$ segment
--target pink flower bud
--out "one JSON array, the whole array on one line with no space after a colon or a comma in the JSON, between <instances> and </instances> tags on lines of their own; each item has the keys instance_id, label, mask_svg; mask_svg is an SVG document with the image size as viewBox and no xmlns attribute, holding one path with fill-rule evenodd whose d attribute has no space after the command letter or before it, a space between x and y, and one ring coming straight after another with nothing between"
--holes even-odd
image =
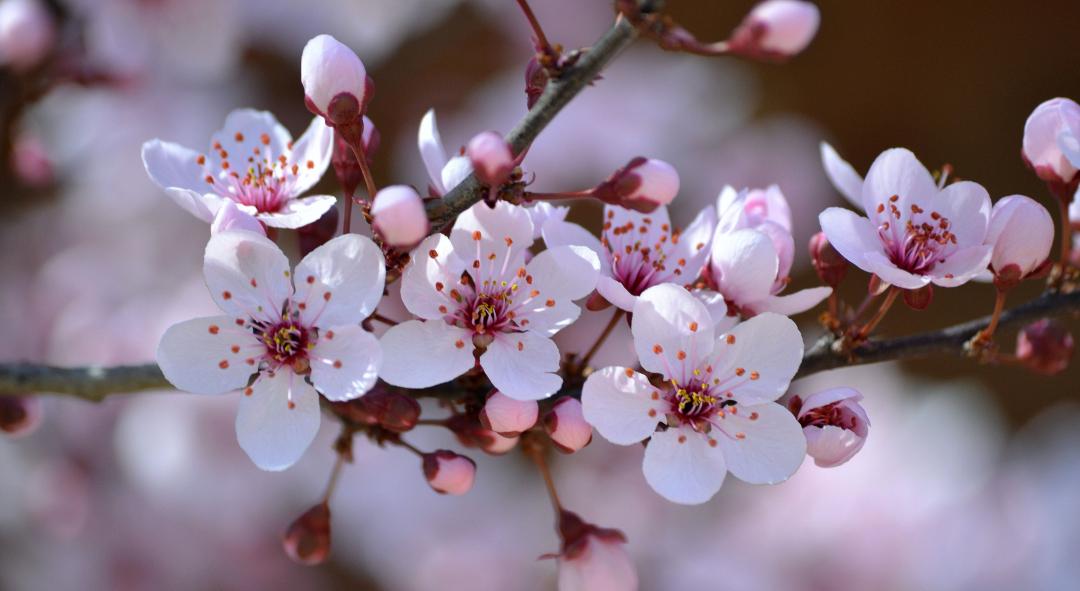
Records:
<instances>
[{"instance_id":1,"label":"pink flower bud","mask_svg":"<svg viewBox=\"0 0 1080 591\"><path fill-rule=\"evenodd\" d=\"M820 14L818 8L812 3L800 0L767 0L755 6L732 35L729 45L732 52L758 58L783 59L796 55L805 49L815 36L820 22Z\"/></svg>"},{"instance_id":2,"label":"pink flower bud","mask_svg":"<svg viewBox=\"0 0 1080 591\"><path fill-rule=\"evenodd\" d=\"M51 51L56 35L55 23L50 13L39 0L4 0L0 5L0 65L5 65L21 71L33 68Z\"/></svg>"},{"instance_id":3,"label":"pink flower bud","mask_svg":"<svg viewBox=\"0 0 1080 591\"><path fill-rule=\"evenodd\" d=\"M575 514L565 510L560 513L558 528L563 541L561 551L557 556L559 566L558 591L635 591L638 587L638 579L633 562L625 551L626 537L618 530L602 528L586 522Z\"/></svg>"},{"instance_id":4,"label":"pink flower bud","mask_svg":"<svg viewBox=\"0 0 1080 591\"><path fill-rule=\"evenodd\" d=\"M12 437L20 437L28 435L34 432L40 424L43 416L41 401L34 397L14 397L0 396L0 431Z\"/></svg>"},{"instance_id":5,"label":"pink flower bud","mask_svg":"<svg viewBox=\"0 0 1080 591\"><path fill-rule=\"evenodd\" d=\"M534 426L538 417L538 404L534 401L522 401L516 400L496 391L487 400L480 414L480 422L487 428L505 437L514 437Z\"/></svg>"},{"instance_id":6,"label":"pink flower bud","mask_svg":"<svg viewBox=\"0 0 1080 591\"><path fill-rule=\"evenodd\" d=\"M340 95L351 96L355 101L357 117L363 112L368 95L368 81L364 65L358 56L349 48L330 35L321 34L308 41L303 50L301 61L301 80L309 108L317 114L330 118L331 102ZM338 124L344 121L333 121Z\"/></svg>"},{"instance_id":7,"label":"pink flower bud","mask_svg":"<svg viewBox=\"0 0 1080 591\"><path fill-rule=\"evenodd\" d=\"M1008 287L1032 273L1046 261L1053 245L1055 226L1050 213L1039 203L1025 196L1013 195L999 200L993 207L986 242L993 245L991 266L999 283L1007 278L1007 284L1001 287Z\"/></svg>"},{"instance_id":8,"label":"pink flower bud","mask_svg":"<svg viewBox=\"0 0 1080 591\"><path fill-rule=\"evenodd\" d=\"M448 450L439 450L423 455L423 471L432 489L441 494L462 495L470 490L474 481L476 469L475 463L467 457Z\"/></svg>"},{"instance_id":9,"label":"pink flower bud","mask_svg":"<svg viewBox=\"0 0 1080 591\"><path fill-rule=\"evenodd\" d=\"M666 205L672 201L678 193L680 182L677 171L669 164L660 160L637 157L632 160L624 167L613 174L611 178L597 188L597 196L607 202L645 213L651 212L661 205Z\"/></svg>"},{"instance_id":10,"label":"pink flower bud","mask_svg":"<svg viewBox=\"0 0 1080 591\"><path fill-rule=\"evenodd\" d=\"M422 199L416 191L410 187L402 185L396 185L381 189L375 197L371 211L374 219L373 224L375 230L392 246L405 248L417 245L429 232L429 223Z\"/></svg>"},{"instance_id":11,"label":"pink flower bud","mask_svg":"<svg viewBox=\"0 0 1080 591\"><path fill-rule=\"evenodd\" d=\"M544 417L543 424L545 430L558 450L564 453L572 453L581 449L590 443L592 438L592 426L584 420L581 402L571 397L564 397L556 402Z\"/></svg>"},{"instance_id":12,"label":"pink flower bud","mask_svg":"<svg viewBox=\"0 0 1080 591\"><path fill-rule=\"evenodd\" d=\"M42 143L35 137L24 133L18 137L12 148L11 159L11 168L19 182L28 187L35 188L43 188L53 183L55 178L53 164Z\"/></svg>"},{"instance_id":13,"label":"pink flower bud","mask_svg":"<svg viewBox=\"0 0 1080 591\"><path fill-rule=\"evenodd\" d=\"M1078 170L1063 153L1059 144L1059 135L1071 131L1080 130L1080 105L1068 98L1054 98L1037 106L1025 123L1022 145L1022 154L1025 161L1036 173L1039 178L1047 182L1069 184L1076 178Z\"/></svg>"},{"instance_id":14,"label":"pink flower bud","mask_svg":"<svg viewBox=\"0 0 1080 591\"><path fill-rule=\"evenodd\" d=\"M262 225L255 217L239 208L234 201L225 199L219 208L211 225L211 236L226 231L246 231L256 233L265 236L265 230Z\"/></svg>"},{"instance_id":15,"label":"pink flower bud","mask_svg":"<svg viewBox=\"0 0 1080 591\"><path fill-rule=\"evenodd\" d=\"M310 566L321 564L328 557L331 547L330 512L328 505L324 502L317 505L308 510L289 526L282 539L284 550L291 559L300 564Z\"/></svg>"},{"instance_id":16,"label":"pink flower bud","mask_svg":"<svg viewBox=\"0 0 1080 591\"><path fill-rule=\"evenodd\" d=\"M483 426L475 414L457 414L447 419L446 427L452 431L462 445L472 448L478 448L491 455L503 455L515 447L519 441L519 437L505 437Z\"/></svg>"},{"instance_id":17,"label":"pink flower bud","mask_svg":"<svg viewBox=\"0 0 1080 591\"><path fill-rule=\"evenodd\" d=\"M842 282L848 270L849 264L831 245L823 232L819 232L810 239L809 249L813 266L822 282L831 287L835 288Z\"/></svg>"},{"instance_id":18,"label":"pink flower bud","mask_svg":"<svg viewBox=\"0 0 1080 591\"><path fill-rule=\"evenodd\" d=\"M498 133L487 131L474 136L469 142L466 149L466 154L469 159L477 177L482 183L491 187L498 187L505 184L516 165L510 145Z\"/></svg>"},{"instance_id":19,"label":"pink flower bud","mask_svg":"<svg viewBox=\"0 0 1080 591\"><path fill-rule=\"evenodd\" d=\"M865 411L858 402L862 399L861 393L851 388L834 388L809 395L804 401L797 396L792 397L789 405L802 426L807 442L807 454L814 458L816 465L823 467L835 467L848 461L861 449L867 436L870 423Z\"/></svg>"},{"instance_id":20,"label":"pink flower bud","mask_svg":"<svg viewBox=\"0 0 1080 591\"><path fill-rule=\"evenodd\" d=\"M362 170L351 147L340 131L335 130L334 146L331 161L335 174L347 197L355 195L357 188L364 182ZM364 153L370 166L373 159L373 155L378 148L381 138L373 123L367 116L362 117L363 127L361 139Z\"/></svg>"},{"instance_id":21,"label":"pink flower bud","mask_svg":"<svg viewBox=\"0 0 1080 591\"><path fill-rule=\"evenodd\" d=\"M1062 372L1067 368L1074 351L1074 340L1070 332L1060 323L1046 317L1024 327L1019 333L1017 339L1016 356L1029 370L1046 375L1052 375Z\"/></svg>"}]
</instances>

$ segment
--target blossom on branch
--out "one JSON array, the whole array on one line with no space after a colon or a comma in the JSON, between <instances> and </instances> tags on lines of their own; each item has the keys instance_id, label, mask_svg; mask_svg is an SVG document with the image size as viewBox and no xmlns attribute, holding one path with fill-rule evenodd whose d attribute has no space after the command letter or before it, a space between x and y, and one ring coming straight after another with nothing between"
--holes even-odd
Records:
<instances>
[{"instance_id":1,"label":"blossom on branch","mask_svg":"<svg viewBox=\"0 0 1080 591\"><path fill-rule=\"evenodd\" d=\"M848 461L862 448L868 435L870 423L867 414L859 403L863 397L861 393L851 388L834 388L812 394L806 397L792 396L788 403L789 408L796 416L807 440L807 452L819 467L835 467Z\"/></svg>"},{"instance_id":2,"label":"blossom on branch","mask_svg":"<svg viewBox=\"0 0 1080 591\"><path fill-rule=\"evenodd\" d=\"M176 144L155 139L145 143L142 148L143 163L150 178L184 209L205 222L211 223L224 202L231 201L243 212L249 214L267 226L293 229L315 222L336 203L336 197L329 195L299 197L317 183L329 165L332 151L333 133L319 118L315 118L301 137L294 142L290 134L270 112L240 109L229 113L224 127L212 136L209 152L200 153Z\"/></svg>"},{"instance_id":3,"label":"blossom on branch","mask_svg":"<svg viewBox=\"0 0 1080 591\"><path fill-rule=\"evenodd\" d=\"M608 367L589 376L581 393L585 418L610 442L627 446L649 438L642 467L647 481L661 495L676 503L699 504L709 500L720 488L728 471L747 483L772 484L786 480L800 465L807 446L800 425L788 410L774 402L786 390L802 359L803 340L794 322L780 314L764 313L741 323L727 333L716 336L706 307L684 289L668 283L648 289L637 301L633 311L632 331L638 358L647 375L626 367Z\"/></svg>"},{"instance_id":4,"label":"blossom on branch","mask_svg":"<svg viewBox=\"0 0 1080 591\"><path fill-rule=\"evenodd\" d=\"M225 315L190 320L173 325L163 334L156 358L166 378L178 389L200 394L217 394L244 389L236 424L238 442L256 465L265 470L284 470L296 462L313 440L320 425L319 394L331 401L345 401L364 395L374 384L383 357L378 340L359 325L375 308L382 296L386 268L380 250L370 239L354 234L341 235L309 253L292 272L286 257L276 245L263 236L247 231L225 231L212 237L206 247L203 273L211 295Z\"/></svg>"}]
</instances>

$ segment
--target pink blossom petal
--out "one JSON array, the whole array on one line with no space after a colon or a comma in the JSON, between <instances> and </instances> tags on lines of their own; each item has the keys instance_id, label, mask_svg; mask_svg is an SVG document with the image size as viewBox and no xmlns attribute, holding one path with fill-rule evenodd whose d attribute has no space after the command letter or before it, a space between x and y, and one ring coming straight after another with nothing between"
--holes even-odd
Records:
<instances>
[{"instance_id":1,"label":"pink blossom petal","mask_svg":"<svg viewBox=\"0 0 1080 591\"><path fill-rule=\"evenodd\" d=\"M286 369L273 373L264 374L253 384L251 393L242 398L236 420L236 432L240 446L260 469L271 471L280 471L289 468L302 456L316 436L320 425L319 397L315 390L300 377Z\"/></svg>"},{"instance_id":2,"label":"pink blossom petal","mask_svg":"<svg viewBox=\"0 0 1080 591\"><path fill-rule=\"evenodd\" d=\"M434 109L429 109L421 120L418 133L418 144L420 153L433 187L441 194L447 190L442 180L442 172L447 163L447 154L442 142L437 125L436 117Z\"/></svg>"},{"instance_id":3,"label":"pink blossom petal","mask_svg":"<svg viewBox=\"0 0 1080 591\"><path fill-rule=\"evenodd\" d=\"M471 335L468 331L451 326L440 320L420 321L412 320L391 327L380 339L383 352L383 363L378 375L389 384L409 388L426 388L452 380L472 368L475 363Z\"/></svg>"},{"instance_id":4,"label":"pink blossom petal","mask_svg":"<svg viewBox=\"0 0 1080 591\"><path fill-rule=\"evenodd\" d=\"M597 237L581 226L577 224L558 219L549 219L541 228L541 234L548 249L558 246L584 246L597 253L600 261L602 273L610 275L610 265L607 256L601 256L605 251Z\"/></svg>"},{"instance_id":5,"label":"pink blossom petal","mask_svg":"<svg viewBox=\"0 0 1080 591\"><path fill-rule=\"evenodd\" d=\"M455 156L450 158L440 173L443 185L446 187L447 192L451 191L473 173L473 169L471 161L466 156Z\"/></svg>"},{"instance_id":6,"label":"pink blossom petal","mask_svg":"<svg viewBox=\"0 0 1080 591\"><path fill-rule=\"evenodd\" d=\"M866 260L867 253L874 252L884 253L881 241L875 228L870 220L844 208L832 207L823 211L819 216L821 227L829 242L844 258L864 271L873 272Z\"/></svg>"},{"instance_id":7,"label":"pink blossom petal","mask_svg":"<svg viewBox=\"0 0 1080 591\"><path fill-rule=\"evenodd\" d=\"M271 213L260 213L254 216L268 226L287 229L296 229L319 220L323 215L336 204L337 198L330 195L314 195L285 201L279 210Z\"/></svg>"},{"instance_id":8,"label":"pink blossom petal","mask_svg":"<svg viewBox=\"0 0 1080 591\"><path fill-rule=\"evenodd\" d=\"M804 397L802 404L798 413L797 417L801 418L806 415L809 411L835 403L849 400L853 402L857 402L863 400L863 395L858 390L848 387L837 387L816 392ZM862 418L868 422L868 418L866 418L864 413L861 413Z\"/></svg>"},{"instance_id":9,"label":"pink blossom petal","mask_svg":"<svg viewBox=\"0 0 1080 591\"><path fill-rule=\"evenodd\" d=\"M211 235L226 231L235 230L248 231L265 236L265 231L262 225L255 217L244 211L231 200L224 200L218 210L211 225Z\"/></svg>"},{"instance_id":10,"label":"pink blossom petal","mask_svg":"<svg viewBox=\"0 0 1080 591\"><path fill-rule=\"evenodd\" d=\"M171 326L163 335L157 349L156 359L166 379L178 389L199 394L219 394L235 390L246 386L251 375L257 371L257 365L246 363L247 359L260 359L264 349L250 330L237 326L231 316L215 316L188 320Z\"/></svg>"},{"instance_id":11,"label":"pink blossom petal","mask_svg":"<svg viewBox=\"0 0 1080 591\"><path fill-rule=\"evenodd\" d=\"M899 196L896 206L903 212L907 212L911 204L917 204L924 207L928 204L936 205L934 198L939 192L931 175L910 150L902 148L894 148L885 151L877 157L867 174L862 191L862 205L868 213L875 211L878 204L888 204L891 196Z\"/></svg>"},{"instance_id":12,"label":"pink blossom petal","mask_svg":"<svg viewBox=\"0 0 1080 591\"><path fill-rule=\"evenodd\" d=\"M739 381L729 386L739 404L754 404L775 400L785 392L802 361L803 347L802 337L795 323L784 315L766 312L744 321L725 334L718 336L712 362L715 376L735 376L740 373Z\"/></svg>"},{"instance_id":13,"label":"pink blossom petal","mask_svg":"<svg viewBox=\"0 0 1080 591\"><path fill-rule=\"evenodd\" d=\"M606 439L618 445L630 445L639 442L652 435L658 423L665 422L665 402L659 399L653 399L652 394L657 391L644 375L623 367L608 367L590 375L583 386L582 402L585 419Z\"/></svg>"},{"instance_id":14,"label":"pink blossom petal","mask_svg":"<svg viewBox=\"0 0 1080 591\"><path fill-rule=\"evenodd\" d=\"M853 431L833 425L826 425L822 427L810 426L804 428L804 435L807 445L807 452L814 460L816 465L823 468L835 467L848 461L862 449L866 439Z\"/></svg>"},{"instance_id":15,"label":"pink blossom petal","mask_svg":"<svg viewBox=\"0 0 1080 591\"><path fill-rule=\"evenodd\" d=\"M304 88L305 95L320 112L325 114L332 99L339 94L351 94L360 106L364 105L366 98L366 70L360 58L349 48L330 35L322 34L310 39L304 48L301 57L301 81Z\"/></svg>"},{"instance_id":16,"label":"pink blossom petal","mask_svg":"<svg viewBox=\"0 0 1080 591\"><path fill-rule=\"evenodd\" d=\"M850 203L859 208L863 208L862 193L863 179L850 164L841 158L832 146L822 141L820 148L822 161L827 176L833 185Z\"/></svg>"},{"instance_id":17,"label":"pink blossom petal","mask_svg":"<svg viewBox=\"0 0 1080 591\"><path fill-rule=\"evenodd\" d=\"M672 273L670 278L673 282L685 284L694 281L700 274L710 253L710 245L716 226L716 213L711 205L702 210L679 236L678 241L668 254L667 259L675 263L670 265ZM678 274L673 273L675 269L679 270Z\"/></svg>"},{"instance_id":18,"label":"pink blossom petal","mask_svg":"<svg viewBox=\"0 0 1080 591\"><path fill-rule=\"evenodd\" d=\"M769 296L776 278L779 262L777 253L770 238L763 233L753 229L742 229L727 234L719 233L713 238L711 265L714 276L719 284L719 290L729 300L741 305L763 300Z\"/></svg>"},{"instance_id":19,"label":"pink blossom petal","mask_svg":"<svg viewBox=\"0 0 1080 591\"><path fill-rule=\"evenodd\" d=\"M498 335L480 358L480 364L494 387L506 395L517 400L539 400L554 394L562 386L562 378L557 374L560 363L560 355L557 347L551 339L530 331L521 333Z\"/></svg>"},{"instance_id":20,"label":"pink blossom petal","mask_svg":"<svg viewBox=\"0 0 1080 591\"><path fill-rule=\"evenodd\" d=\"M789 411L778 404L772 402L745 406L739 404L737 413L727 413L716 421L723 433L714 434L723 452L729 471L739 479L752 484L776 484L789 478L800 466L806 451L806 441L799 423Z\"/></svg>"},{"instance_id":21,"label":"pink blossom petal","mask_svg":"<svg viewBox=\"0 0 1080 591\"><path fill-rule=\"evenodd\" d=\"M406 308L415 315L427 319L442 319L455 304L448 294L450 289L459 281L465 265L454 253L450 239L439 233L426 238L412 253L412 257L402 276L401 287L401 298ZM435 259L430 256L431 252L437 253Z\"/></svg>"},{"instance_id":22,"label":"pink blossom petal","mask_svg":"<svg viewBox=\"0 0 1080 591\"><path fill-rule=\"evenodd\" d=\"M632 312L638 298L630 293L622 284L608 276L600 276L598 280L596 288L597 292L613 305L625 311Z\"/></svg>"},{"instance_id":23,"label":"pink blossom petal","mask_svg":"<svg viewBox=\"0 0 1080 591\"><path fill-rule=\"evenodd\" d=\"M493 209L481 201L461 214L456 221L450 236L451 241L458 256L468 263L477 259L481 259L481 264L502 267L508 255L511 262L532 245L533 227L528 213L524 208L500 201ZM493 254L494 258L488 259Z\"/></svg>"},{"instance_id":24,"label":"pink blossom petal","mask_svg":"<svg viewBox=\"0 0 1080 591\"><path fill-rule=\"evenodd\" d=\"M203 167L197 163L198 153L180 145L155 139L145 143L142 148L142 159L146 170L152 181L160 187L181 207L199 219L208 222L213 221L213 213L202 197L203 193L211 187L206 183Z\"/></svg>"},{"instance_id":25,"label":"pink blossom petal","mask_svg":"<svg viewBox=\"0 0 1080 591\"><path fill-rule=\"evenodd\" d=\"M281 155L287 153L292 137L286 128L280 124L271 112L247 108L232 110L226 117L223 127L211 136L211 146L220 145L219 149L212 149L207 155L208 160L214 165L215 172L222 170L221 164L222 160L230 160L231 164L241 165L247 162L238 158L251 156L254 148L258 147L264 158L268 155ZM230 156L226 159L221 158L220 150L224 150ZM262 144L264 134L269 143Z\"/></svg>"},{"instance_id":26,"label":"pink blossom petal","mask_svg":"<svg viewBox=\"0 0 1080 591\"><path fill-rule=\"evenodd\" d=\"M683 426L657 432L650 439L644 454L643 471L647 482L660 495L672 502L689 505L705 503L720 490L726 475L727 466L721 446L709 444L710 437Z\"/></svg>"},{"instance_id":27,"label":"pink blossom petal","mask_svg":"<svg viewBox=\"0 0 1080 591\"><path fill-rule=\"evenodd\" d=\"M330 164L334 143L333 130L325 124L325 120L321 117L314 117L306 130L294 143L291 149L291 155L288 160L289 165L298 164L298 172L293 182L289 192L292 197L301 195L313 187L322 177Z\"/></svg>"},{"instance_id":28,"label":"pink blossom petal","mask_svg":"<svg viewBox=\"0 0 1080 591\"><path fill-rule=\"evenodd\" d=\"M930 277L913 274L898 267L890 260L879 252L870 252L865 255L865 261L868 272L875 274L884 282L904 289L918 289L930 283ZM935 268L940 269L940 265Z\"/></svg>"},{"instance_id":29,"label":"pink blossom petal","mask_svg":"<svg viewBox=\"0 0 1080 591\"><path fill-rule=\"evenodd\" d=\"M345 401L360 397L374 386L382 360L382 351L379 341L370 333L359 326L353 325L333 328L321 331L319 335L319 340L309 352L311 363L311 381L322 395L332 401Z\"/></svg>"},{"instance_id":30,"label":"pink blossom petal","mask_svg":"<svg viewBox=\"0 0 1080 591\"><path fill-rule=\"evenodd\" d=\"M207 286L213 299L224 312L235 317L254 318L273 322L278 320L283 306L292 293L288 260L277 246L265 237L247 231L231 231L217 234L211 237L206 247L203 270Z\"/></svg>"},{"instance_id":31,"label":"pink blossom petal","mask_svg":"<svg viewBox=\"0 0 1080 591\"><path fill-rule=\"evenodd\" d=\"M954 234L960 247L981 244L985 239L992 209L991 200L987 191L979 184L968 181L959 181L949 185L942 190L936 200L923 207L929 211L936 211L949 221L949 231Z\"/></svg>"},{"instance_id":32,"label":"pink blossom petal","mask_svg":"<svg viewBox=\"0 0 1080 591\"><path fill-rule=\"evenodd\" d=\"M564 222L570 210L569 206L555 206L548 202L544 201L539 201L525 207L532 219L534 230L534 240L541 238L544 225L549 222ZM553 244L547 244L549 248Z\"/></svg>"},{"instance_id":33,"label":"pink blossom petal","mask_svg":"<svg viewBox=\"0 0 1080 591\"><path fill-rule=\"evenodd\" d=\"M600 267L599 258L596 252L584 246L558 246L548 248L534 257L527 265L527 273L533 277L533 288L541 292L539 297L569 300L577 300L585 297L594 290L599 275Z\"/></svg>"},{"instance_id":34,"label":"pink blossom petal","mask_svg":"<svg viewBox=\"0 0 1080 591\"><path fill-rule=\"evenodd\" d=\"M801 290L790 294L779 296L771 296L753 305L755 313L772 312L789 316L804 312L816 306L827 298L832 293L832 289L828 287L818 287Z\"/></svg>"},{"instance_id":35,"label":"pink blossom petal","mask_svg":"<svg viewBox=\"0 0 1080 591\"><path fill-rule=\"evenodd\" d=\"M1053 246L1055 230L1054 221L1045 207L1030 198L1020 195L1013 195L1001 199L994 204L989 228L987 233L986 242L993 245L992 266L999 271L1010 265L1018 265L1022 276L1029 274L1042 264L1048 257Z\"/></svg>"},{"instance_id":36,"label":"pink blossom petal","mask_svg":"<svg viewBox=\"0 0 1080 591\"><path fill-rule=\"evenodd\" d=\"M297 266L293 279L296 289L295 301L304 304L299 311L304 324L320 327L332 327L358 324L373 312L383 294L385 274L385 267L381 250L369 238L356 234L345 234L331 240L309 253Z\"/></svg>"},{"instance_id":37,"label":"pink blossom petal","mask_svg":"<svg viewBox=\"0 0 1080 591\"><path fill-rule=\"evenodd\" d=\"M700 361L708 357L713 349L714 332L712 319L704 305L682 287L668 283L652 287L643 292L633 309L632 333L636 352L643 368L651 372L659 373L669 379L676 379L684 383L693 370L697 369Z\"/></svg>"},{"instance_id":38,"label":"pink blossom petal","mask_svg":"<svg viewBox=\"0 0 1080 591\"><path fill-rule=\"evenodd\" d=\"M978 245L959 250L949 256L945 263L936 265L930 275L934 284L946 287L954 287L965 283L986 269L990 262L994 248L990 245Z\"/></svg>"}]
</instances>

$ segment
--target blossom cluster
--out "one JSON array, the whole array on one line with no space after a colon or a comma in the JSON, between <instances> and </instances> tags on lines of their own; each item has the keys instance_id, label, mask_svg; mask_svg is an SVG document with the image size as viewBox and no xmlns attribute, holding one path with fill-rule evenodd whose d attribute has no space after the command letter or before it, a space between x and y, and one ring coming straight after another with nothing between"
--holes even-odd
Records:
<instances>
[{"instance_id":1,"label":"blossom cluster","mask_svg":"<svg viewBox=\"0 0 1080 591\"><path fill-rule=\"evenodd\" d=\"M728 473L749 484L777 484L791 477L809 456L821 468L851 461L868 439L870 421L857 390L841 386L810 394L788 392L804 358L804 337L793 317L828 301L822 324L838 349L848 353L863 344L899 295L914 310L929 307L934 289L992 280L1000 299L1020 281L1048 274L1055 227L1048 210L1030 197L1012 195L993 202L981 184L930 172L905 148L885 150L862 177L827 144L822 144L823 169L857 211L833 206L820 213L821 231L809 244L809 256L823 285L793 289L792 269L798 256L790 206L780 187L720 188L718 198L681 227L667 211L681 188L676 168L655 158L637 157L587 191L535 193L523 168L526 151L494 131L479 132L457 153L446 150L432 110L418 122L418 150L429 177L420 188L401 183L377 189L368 164L378 148L378 131L366 114L375 86L358 55L332 37L323 34L309 41L300 60L303 100L315 117L296 140L270 113L245 108L232 112L202 151L155 139L143 145L146 173L176 204L211 227L202 262L206 286L222 314L174 324L161 339L156 358L166 378L180 390L201 394L242 393L235 429L240 446L260 469L286 470L304 456L327 414L344 427L335 451L347 462L354 434L416 452L424 478L437 494L465 495L476 479L476 463L454 450L420 451L403 437L420 425L448 429L462 446L498 456L520 448L546 475L545 450L573 454L599 436L616 445L644 444L642 477L660 496L679 504L705 503L719 491ZM560 588L635 588L637 584L620 532L592 525L562 507L553 492L560 538ZM1062 98L1037 108L1024 132L1024 159L1067 205L1080 179L1080 106ZM744 55L792 55L805 47L817 26L818 12L807 2L771 0L754 11L732 41ZM285 547L301 563L324 560L329 544L329 495L290 528ZM837 291L851 265L869 274L869 301L884 296L875 314L843 306ZM553 337L583 316L606 310L611 322L593 341L559 345ZM591 359L620 322L629 326L633 341L617 364L595 367ZM481 189L446 228L427 215L433 207L462 202L470 182ZM308 194L332 166L345 197ZM971 344L980 353L992 353L993 324ZM563 201L602 203L602 208L582 206L574 224ZM352 207L357 206L366 226L352 232ZM419 398L439 398L441 405L420 405ZM547 78L529 79L543 92ZM1047 330L1023 333L1037 341ZM1053 350L1037 342L1027 350Z\"/></svg>"}]
</instances>

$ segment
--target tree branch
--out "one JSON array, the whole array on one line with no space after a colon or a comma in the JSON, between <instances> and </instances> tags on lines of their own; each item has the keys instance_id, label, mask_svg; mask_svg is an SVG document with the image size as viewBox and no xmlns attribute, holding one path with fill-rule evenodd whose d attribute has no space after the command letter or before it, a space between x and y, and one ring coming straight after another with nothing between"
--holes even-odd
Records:
<instances>
[{"instance_id":1,"label":"tree branch","mask_svg":"<svg viewBox=\"0 0 1080 591\"><path fill-rule=\"evenodd\" d=\"M167 390L172 388L155 364L107 367L98 366L67 368L29 363L0 363L0 396L20 396L40 394L59 394L98 403L108 395L134 393L149 390ZM985 317L936 331L891 339L869 341L845 356L832 351L832 337L826 337L817 342L804 356L797 378L832 369L904 359L916 359L944 355L965 356L964 344L978 332L987 326L990 318ZM1080 291L1071 293L1048 293L1003 313L999 323L999 329L1015 328L1044 316L1080 315ZM450 383L410 392L417 397L454 397L465 391L461 386ZM565 393L573 394L580 389L580 379L572 384L568 382Z\"/></svg>"}]
</instances>

